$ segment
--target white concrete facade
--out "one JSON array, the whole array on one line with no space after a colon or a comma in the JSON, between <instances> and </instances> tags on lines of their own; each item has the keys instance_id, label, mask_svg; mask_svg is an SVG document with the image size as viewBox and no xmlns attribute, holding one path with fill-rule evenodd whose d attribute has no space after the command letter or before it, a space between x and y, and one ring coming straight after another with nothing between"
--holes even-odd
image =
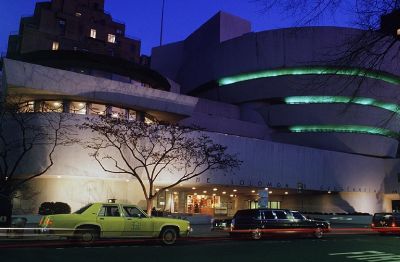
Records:
<instances>
[{"instance_id":1,"label":"white concrete facade","mask_svg":"<svg viewBox=\"0 0 400 262\"><path fill-rule=\"evenodd\" d=\"M279 202L282 207L314 212L365 212L388 211L392 209L392 200L400 200L400 162L397 156L398 139L392 136L368 133L297 133L279 132L279 127L297 125L347 125L368 126L378 128L382 120L392 115L387 109L369 105L352 105L345 115L338 114L347 106L343 104L323 104L295 105L280 103L270 103L270 99L282 99L291 96L337 96L335 88L344 78L327 79L325 87L307 92L300 88L293 88L293 84L306 83L312 79L310 75L299 77L292 75L249 80L209 89L203 87L208 83L218 81L221 77L274 68L302 66L312 58L317 58L332 41L358 32L354 30L331 28L316 28L300 29L295 33L290 29L251 33L249 22L220 13L184 41L154 49L152 61L154 68L176 83L172 93L135 85L9 59L5 59L3 69L3 92L9 96L22 96L28 101L56 100L81 101L142 111L159 119L187 125L201 126L216 142L227 146L229 152L238 154L244 165L233 174L207 173L174 189L179 199L175 210L185 213L185 197L196 189L198 193L216 188L222 203L230 207L227 215L231 215L235 210L248 207L251 201L257 201L257 191L266 188L270 191L269 200ZM45 201L55 201L68 202L74 210L86 203L114 198L144 206L144 198L137 182L126 176L112 176L104 172L82 147L77 145L59 149L56 153L55 164L48 173L32 182L32 197L29 203L19 202L19 208L24 211L25 206L36 206ZM395 104L400 91L399 85L376 79L368 79L363 84L359 96ZM383 127L394 133L399 132L398 119L397 114ZM231 28L227 31L225 25L227 21L236 25L238 30ZM174 174L165 174L166 180L159 181L160 185L169 181ZM350 87L342 96L352 94ZM303 187L303 193L297 193L299 185ZM386 92L375 95L382 87ZM389 64L384 71L392 73ZM197 96L185 95L199 91ZM79 121L85 117L76 115Z\"/></svg>"}]
</instances>

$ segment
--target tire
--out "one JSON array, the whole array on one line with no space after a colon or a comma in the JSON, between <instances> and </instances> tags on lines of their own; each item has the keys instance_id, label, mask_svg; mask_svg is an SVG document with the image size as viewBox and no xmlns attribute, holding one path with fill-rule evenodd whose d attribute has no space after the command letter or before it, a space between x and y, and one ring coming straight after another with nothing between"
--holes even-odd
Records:
<instances>
[{"instance_id":1,"label":"tire","mask_svg":"<svg viewBox=\"0 0 400 262\"><path fill-rule=\"evenodd\" d=\"M75 237L81 244L86 245L90 245L94 243L99 237L99 231L93 228L83 228L79 229L78 227L78 229L75 233Z\"/></svg>"},{"instance_id":2,"label":"tire","mask_svg":"<svg viewBox=\"0 0 400 262\"><path fill-rule=\"evenodd\" d=\"M319 227L315 229L314 234L313 234L315 238L320 239L323 237L323 232L322 228Z\"/></svg>"},{"instance_id":3,"label":"tire","mask_svg":"<svg viewBox=\"0 0 400 262\"><path fill-rule=\"evenodd\" d=\"M262 235L260 231L258 230L260 229L257 229L251 232L251 239L256 240L257 240L261 239Z\"/></svg>"},{"instance_id":4,"label":"tire","mask_svg":"<svg viewBox=\"0 0 400 262\"><path fill-rule=\"evenodd\" d=\"M178 236L178 232L175 228L169 227L163 229L160 234L160 239L162 243L162 244L167 245L172 245L176 243Z\"/></svg>"}]
</instances>

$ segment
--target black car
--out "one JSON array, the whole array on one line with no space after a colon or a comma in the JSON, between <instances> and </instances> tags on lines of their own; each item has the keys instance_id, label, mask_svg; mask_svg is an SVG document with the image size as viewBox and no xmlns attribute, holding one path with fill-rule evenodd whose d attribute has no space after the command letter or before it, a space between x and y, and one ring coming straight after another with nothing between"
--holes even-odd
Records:
<instances>
[{"instance_id":1,"label":"black car","mask_svg":"<svg viewBox=\"0 0 400 262\"><path fill-rule=\"evenodd\" d=\"M330 227L329 223L325 221L318 221L305 218L300 212L293 211L297 218L294 215L291 210L283 209L248 209L237 211L232 220L230 234L233 237L247 236L253 239L259 239L264 236L284 233L303 234L313 235L317 238L321 238L324 232L329 231Z\"/></svg>"},{"instance_id":2,"label":"black car","mask_svg":"<svg viewBox=\"0 0 400 262\"><path fill-rule=\"evenodd\" d=\"M389 233L400 233L400 213L375 213L372 219L371 227L373 231L378 232L382 234Z\"/></svg>"},{"instance_id":3,"label":"black car","mask_svg":"<svg viewBox=\"0 0 400 262\"><path fill-rule=\"evenodd\" d=\"M294 217L295 221L296 221L300 222L308 220L309 221L314 221L319 223L322 227L323 232L326 233L331 231L331 229L330 222L327 221L323 219L317 218L308 218L298 211L291 210L291 212Z\"/></svg>"}]
</instances>

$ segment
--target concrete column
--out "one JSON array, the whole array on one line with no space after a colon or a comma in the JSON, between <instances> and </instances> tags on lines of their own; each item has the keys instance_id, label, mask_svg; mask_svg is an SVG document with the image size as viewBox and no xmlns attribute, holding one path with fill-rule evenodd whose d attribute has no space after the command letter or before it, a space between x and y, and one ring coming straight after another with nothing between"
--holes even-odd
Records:
<instances>
[{"instance_id":1,"label":"concrete column","mask_svg":"<svg viewBox=\"0 0 400 262\"><path fill-rule=\"evenodd\" d=\"M63 104L63 113L70 113L70 101L63 100L62 102Z\"/></svg>"}]
</instances>

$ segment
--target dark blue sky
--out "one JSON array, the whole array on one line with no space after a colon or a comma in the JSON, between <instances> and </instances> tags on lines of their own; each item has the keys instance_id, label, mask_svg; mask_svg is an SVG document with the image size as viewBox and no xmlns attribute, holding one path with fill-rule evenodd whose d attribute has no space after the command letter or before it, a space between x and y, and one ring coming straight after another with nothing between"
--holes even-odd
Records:
<instances>
[{"instance_id":1,"label":"dark blue sky","mask_svg":"<svg viewBox=\"0 0 400 262\"><path fill-rule=\"evenodd\" d=\"M293 26L296 22L293 18L289 18L285 15L281 15L278 11L273 11L267 14L259 12L262 8L259 3L255 3L254 0L166 0L165 12L164 35L164 43L168 43L183 40L192 32L216 13L221 10L237 15L251 21L253 26L253 31L259 31L276 28ZM105 10L110 12L115 20L122 21L126 23L126 34L138 38L142 40L142 53L146 54L150 54L151 48L159 44L160 23L161 15L161 6L162 0L106 0ZM18 30L20 16L30 16L33 12L35 3L44 1L32 0L0 0L0 15L2 22L0 29L0 52L6 52L8 37L9 34ZM347 17L346 11L342 11L340 17L330 17L319 24L326 25L335 25L342 26L349 25Z\"/></svg>"}]
</instances>

